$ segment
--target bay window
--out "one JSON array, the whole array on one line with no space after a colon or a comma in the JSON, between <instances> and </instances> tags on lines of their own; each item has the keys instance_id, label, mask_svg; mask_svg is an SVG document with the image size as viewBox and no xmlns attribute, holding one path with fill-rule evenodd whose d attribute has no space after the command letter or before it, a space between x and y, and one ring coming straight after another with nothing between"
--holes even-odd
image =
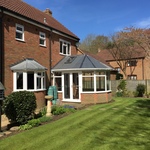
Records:
<instances>
[{"instance_id":1,"label":"bay window","mask_svg":"<svg viewBox=\"0 0 150 150\"><path fill-rule=\"evenodd\" d=\"M14 77L14 91L28 90L30 91L45 90L46 86L45 76L45 72L39 72L33 71L23 72L19 71L21 72L15 72L13 73Z\"/></svg>"}]
</instances>

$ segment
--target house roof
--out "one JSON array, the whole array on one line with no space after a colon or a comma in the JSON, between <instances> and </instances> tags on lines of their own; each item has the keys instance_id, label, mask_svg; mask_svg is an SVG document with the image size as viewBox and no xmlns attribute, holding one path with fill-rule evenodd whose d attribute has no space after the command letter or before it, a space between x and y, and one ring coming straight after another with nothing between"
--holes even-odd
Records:
<instances>
[{"instance_id":1,"label":"house roof","mask_svg":"<svg viewBox=\"0 0 150 150\"><path fill-rule=\"evenodd\" d=\"M96 54L91 53L91 52L79 49L78 50L83 54L85 54L91 56L96 59L105 64L111 67L109 63L103 58L104 57Z\"/></svg>"},{"instance_id":2,"label":"house roof","mask_svg":"<svg viewBox=\"0 0 150 150\"><path fill-rule=\"evenodd\" d=\"M113 57L109 51L110 50L102 50L97 53L97 57L101 57L102 58L107 62L111 61L115 61L114 57ZM146 55L145 51L141 50L136 50L135 54L134 52L131 58L129 59L136 59L145 58L146 56Z\"/></svg>"},{"instance_id":3,"label":"house roof","mask_svg":"<svg viewBox=\"0 0 150 150\"><path fill-rule=\"evenodd\" d=\"M65 57L52 68L52 71L61 71L76 70L112 70L112 68L101 62L100 62L94 58L88 55L75 55L73 56L67 56Z\"/></svg>"},{"instance_id":4,"label":"house roof","mask_svg":"<svg viewBox=\"0 0 150 150\"><path fill-rule=\"evenodd\" d=\"M10 70L17 71L36 71L41 70L39 71L46 70L46 68L33 59L29 58L28 58L24 60L12 65L10 68L12 69Z\"/></svg>"},{"instance_id":5,"label":"house roof","mask_svg":"<svg viewBox=\"0 0 150 150\"><path fill-rule=\"evenodd\" d=\"M43 25L51 28L57 30L55 31L60 31L60 32L70 36L77 39L78 40L80 39L73 33L60 23L54 18L52 16L45 13L35 8L24 2L20 0L0 0L0 7L3 8L8 11L8 10L12 12L10 13L16 13L14 14L20 15L26 18L39 23ZM46 22L44 21L45 19L46 21Z\"/></svg>"}]
</instances>

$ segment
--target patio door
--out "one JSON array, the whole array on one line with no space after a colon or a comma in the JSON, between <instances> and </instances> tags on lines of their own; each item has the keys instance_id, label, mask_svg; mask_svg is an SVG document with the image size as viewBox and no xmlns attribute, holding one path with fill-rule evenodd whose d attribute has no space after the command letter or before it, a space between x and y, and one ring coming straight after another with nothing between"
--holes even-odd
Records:
<instances>
[{"instance_id":1,"label":"patio door","mask_svg":"<svg viewBox=\"0 0 150 150\"><path fill-rule=\"evenodd\" d=\"M64 99L67 100L72 100L79 99L79 86L78 73L64 73Z\"/></svg>"}]
</instances>

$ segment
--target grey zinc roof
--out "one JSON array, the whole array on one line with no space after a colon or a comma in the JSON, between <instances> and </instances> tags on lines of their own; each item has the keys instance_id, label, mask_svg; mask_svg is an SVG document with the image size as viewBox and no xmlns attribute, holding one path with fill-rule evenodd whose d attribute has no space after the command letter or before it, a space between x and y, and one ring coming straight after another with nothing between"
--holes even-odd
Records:
<instances>
[{"instance_id":1,"label":"grey zinc roof","mask_svg":"<svg viewBox=\"0 0 150 150\"><path fill-rule=\"evenodd\" d=\"M10 70L17 71L22 71L20 70L27 71L31 71L42 70L46 70L46 68L33 59L29 58L28 58L24 60L15 64L10 67L12 69Z\"/></svg>"},{"instance_id":2,"label":"grey zinc roof","mask_svg":"<svg viewBox=\"0 0 150 150\"><path fill-rule=\"evenodd\" d=\"M76 55L72 56L67 56L65 57L52 68L52 71L58 71L73 70L98 70L96 69L101 70L111 70L112 68L103 63L88 55Z\"/></svg>"}]
</instances>

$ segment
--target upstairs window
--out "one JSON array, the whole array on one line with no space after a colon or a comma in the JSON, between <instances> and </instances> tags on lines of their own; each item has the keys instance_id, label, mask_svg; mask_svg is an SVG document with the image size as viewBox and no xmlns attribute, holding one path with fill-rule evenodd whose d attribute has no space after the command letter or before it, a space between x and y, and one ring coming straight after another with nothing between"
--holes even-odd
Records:
<instances>
[{"instance_id":1,"label":"upstairs window","mask_svg":"<svg viewBox=\"0 0 150 150\"><path fill-rule=\"evenodd\" d=\"M70 55L71 53L71 46L69 45L72 45L68 42L63 40L60 40L60 54L66 55Z\"/></svg>"},{"instance_id":2,"label":"upstairs window","mask_svg":"<svg viewBox=\"0 0 150 150\"><path fill-rule=\"evenodd\" d=\"M24 41L24 26L19 24L16 24L16 39L19 40Z\"/></svg>"},{"instance_id":3,"label":"upstairs window","mask_svg":"<svg viewBox=\"0 0 150 150\"><path fill-rule=\"evenodd\" d=\"M46 46L46 34L42 32L40 32L39 35L39 44L42 46Z\"/></svg>"},{"instance_id":4,"label":"upstairs window","mask_svg":"<svg viewBox=\"0 0 150 150\"><path fill-rule=\"evenodd\" d=\"M135 60L131 60L127 62L129 63L126 65L130 66L128 67L135 66L137 65L137 61Z\"/></svg>"}]
</instances>

